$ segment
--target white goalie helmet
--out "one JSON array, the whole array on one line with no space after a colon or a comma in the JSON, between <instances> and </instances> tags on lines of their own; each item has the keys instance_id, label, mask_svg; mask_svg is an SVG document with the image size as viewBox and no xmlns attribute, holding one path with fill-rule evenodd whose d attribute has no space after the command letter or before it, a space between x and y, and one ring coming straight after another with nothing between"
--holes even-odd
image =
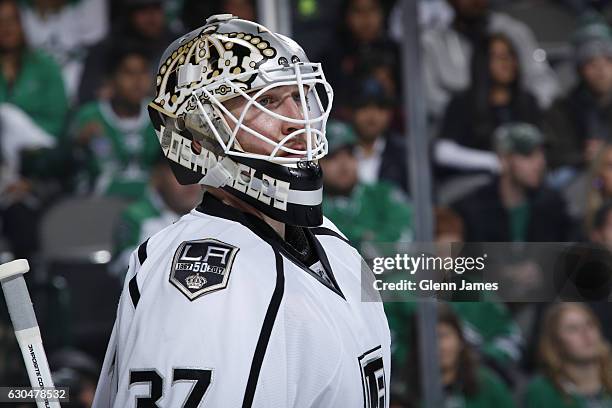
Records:
<instances>
[{"instance_id":1,"label":"white goalie helmet","mask_svg":"<svg viewBox=\"0 0 612 408\"><path fill-rule=\"evenodd\" d=\"M264 26L229 15L217 15L209 18L204 26L181 37L169 46L162 57L156 78L156 96L149 106L149 112L164 154L170 161L175 175L181 184L199 184L221 188L237 196L274 219L293 225L313 226L322 224L322 175L317 161L327 153L326 124L331 108L333 92L322 71L321 64L309 62L302 48L290 38L269 31ZM288 86L294 88L296 104L300 111L298 117L285 116L268 108L258 101L259 97L275 88ZM292 132L281 135L266 135L248 126L244 119L255 111L291 125ZM239 143L238 134L259 139L267 146L266 153L246 151ZM242 111L234 114L223 104L233 98L244 98Z\"/></svg>"}]
</instances>

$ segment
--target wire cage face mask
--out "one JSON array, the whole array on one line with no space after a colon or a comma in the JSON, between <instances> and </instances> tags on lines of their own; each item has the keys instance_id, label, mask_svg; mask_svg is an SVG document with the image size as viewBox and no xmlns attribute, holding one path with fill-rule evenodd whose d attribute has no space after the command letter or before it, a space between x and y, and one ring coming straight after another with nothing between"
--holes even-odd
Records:
<instances>
[{"instance_id":1,"label":"wire cage face mask","mask_svg":"<svg viewBox=\"0 0 612 408\"><path fill-rule=\"evenodd\" d=\"M224 78L191 93L197 109L187 114L186 126L192 133L213 136L225 155L265 160L274 163L289 165L304 161L316 161L327 154L327 142L325 131L333 100L333 90L325 78L319 63L300 62L283 65L270 69L265 67ZM270 135L263 134L249 126L254 118L279 121L292 130L284 134ZM234 95L230 103L241 105L240 109L234 110L235 114L226 106L228 99L218 98L215 93L221 86L225 86L229 93ZM246 151L240 143L240 139L244 140L252 137L260 141L261 152ZM245 92L243 79L257 75L258 89ZM287 103L295 105L294 114L287 116L278 112L281 105ZM272 98L277 98L274 103L264 105L260 101ZM199 115L198 120L194 120L193 115ZM289 97L293 101L285 101Z\"/></svg>"}]
</instances>

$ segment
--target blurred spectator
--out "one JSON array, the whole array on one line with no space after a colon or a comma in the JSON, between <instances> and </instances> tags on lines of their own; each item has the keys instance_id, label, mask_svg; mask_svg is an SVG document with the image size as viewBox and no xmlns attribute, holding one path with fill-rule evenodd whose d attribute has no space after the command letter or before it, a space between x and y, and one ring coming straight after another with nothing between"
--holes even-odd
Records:
<instances>
[{"instance_id":1,"label":"blurred spectator","mask_svg":"<svg viewBox=\"0 0 612 408\"><path fill-rule=\"evenodd\" d=\"M62 402L62 407L67 408L89 408L92 406L99 373L99 368L97 363L88 355L80 351L73 349L65 349L54 353L50 356L49 363L53 370L52 375L55 387L69 387L70 401L67 403Z\"/></svg>"},{"instance_id":2,"label":"blurred spectator","mask_svg":"<svg viewBox=\"0 0 612 408\"><path fill-rule=\"evenodd\" d=\"M465 339L479 354L488 367L492 368L510 384L515 380L517 367L522 356L523 338L520 328L513 320L507 305L485 293L477 297L483 301L459 301L447 303L458 314L463 322L462 327L462 334ZM392 302L384 304L394 341L393 358L395 362L404 362L413 346L410 337L411 325L417 304L413 302ZM438 256L456 256L461 243L464 242L464 227L463 220L451 208L436 208L434 212L435 216L435 242L438 246ZM452 242L455 253L451 253L449 246Z\"/></svg>"},{"instance_id":3,"label":"blurred spectator","mask_svg":"<svg viewBox=\"0 0 612 408\"><path fill-rule=\"evenodd\" d=\"M539 130L531 125L523 123L503 125L495 133L495 146L501 165L501 171L499 177L456 202L453 206L463 218L466 226L466 241L479 242L506 242L510 241L545 242L558 242L567 241L571 226L564 200L557 192L544 187L542 183L546 164L543 149L543 136Z\"/></svg>"},{"instance_id":4,"label":"blurred spectator","mask_svg":"<svg viewBox=\"0 0 612 408\"><path fill-rule=\"evenodd\" d=\"M495 129L504 123L515 122L524 122L536 124L540 118L540 111L534 97L524 89L521 81L518 58L515 48L508 38L501 34L494 34L486 39L487 46L481 51L474 52L471 65L472 77L470 88L453 96L446 110L440 133L440 140L436 143L435 156L438 164L449 170L480 170L497 172L499 168L499 161L494 152L492 136Z\"/></svg>"},{"instance_id":5,"label":"blurred spectator","mask_svg":"<svg viewBox=\"0 0 612 408\"><path fill-rule=\"evenodd\" d=\"M137 246L159 231L177 221L180 217L195 208L201 199L202 193L201 187L197 184L191 185L180 185L176 180L164 156L160 155L152 169L149 181L149 185L141 199L127 207L122 214L115 236L113 270L119 274L126 271L131 253Z\"/></svg>"},{"instance_id":6,"label":"blurred spectator","mask_svg":"<svg viewBox=\"0 0 612 408\"><path fill-rule=\"evenodd\" d=\"M109 60L110 65L110 98L88 103L77 112L71 129L76 145L81 149L80 160L82 164L81 190L90 190L97 194L116 195L130 199L139 199L144 192L147 182L147 171L159 152L158 141L146 111L146 102L151 89L150 62L141 50L118 46Z\"/></svg>"},{"instance_id":7,"label":"blurred spectator","mask_svg":"<svg viewBox=\"0 0 612 408\"><path fill-rule=\"evenodd\" d=\"M67 92L71 97L75 97L81 75L87 47L99 41L108 33L108 19L107 0L79 0L75 1L63 0L33 0L26 2L22 2L22 15L24 30L31 46L42 49L49 53L62 68L63 75Z\"/></svg>"},{"instance_id":8,"label":"blurred spectator","mask_svg":"<svg viewBox=\"0 0 612 408\"><path fill-rule=\"evenodd\" d=\"M320 60L320 56L329 49L329 45L333 43L337 40L338 27L341 20L341 6L345 0L298 0L293 2L291 27L292 25L292 38L302 46L307 55L311 56L315 60Z\"/></svg>"},{"instance_id":9,"label":"blurred spectator","mask_svg":"<svg viewBox=\"0 0 612 408\"><path fill-rule=\"evenodd\" d=\"M354 82L351 87L349 100L345 101L345 104L339 103L335 105L333 117L340 120L348 122L352 120L352 115L355 99L355 88L360 89L371 87L370 83L377 82L387 97L392 115L388 126L390 131L397 133L403 133L404 129L402 105L398 102L402 96L397 74L397 62L392 55L383 51L373 50L366 54L362 55L354 71L353 76Z\"/></svg>"},{"instance_id":10,"label":"blurred spectator","mask_svg":"<svg viewBox=\"0 0 612 408\"><path fill-rule=\"evenodd\" d=\"M435 242L443 244L460 243L464 241L464 233L465 227L462 219L456 212L449 208L437 207L434 210L434 219L435 223L434 228L434 232Z\"/></svg>"},{"instance_id":11,"label":"blurred spectator","mask_svg":"<svg viewBox=\"0 0 612 408\"><path fill-rule=\"evenodd\" d=\"M590 168L589 173L585 180L585 186L583 194L579 197L572 197L577 213L584 221L584 230L587 236L592 232L595 215L604 203L612 199L612 144L605 143L596 155Z\"/></svg>"},{"instance_id":12,"label":"blurred spectator","mask_svg":"<svg viewBox=\"0 0 612 408\"><path fill-rule=\"evenodd\" d=\"M594 214L592 224L589 235L590 241L600 244L612 252L612 201L608 201L603 203Z\"/></svg>"},{"instance_id":13,"label":"blurred spectator","mask_svg":"<svg viewBox=\"0 0 612 408\"><path fill-rule=\"evenodd\" d=\"M549 106L558 91L559 87L554 73L546 61L545 53L539 49L531 30L524 24L507 15L490 11L488 0L448 0L455 12L453 23L447 27L442 27L426 30L422 36L425 89L428 111L432 118L439 119L443 113L452 93L466 89L470 85L469 69L472 51L485 48L486 39L490 33L502 33L508 37L517 49L518 59L525 87L532 90L542 108Z\"/></svg>"},{"instance_id":14,"label":"blurred spectator","mask_svg":"<svg viewBox=\"0 0 612 408\"><path fill-rule=\"evenodd\" d=\"M574 219L582 221L579 227L580 238L588 237L594 213L605 200L612 199L612 173L608 175L608 171L612 170L612 143L604 142L593 155L584 162L584 168L568 167L562 167L550 173L547 182L553 187L560 188L568 204L569 213Z\"/></svg>"},{"instance_id":15,"label":"blurred spectator","mask_svg":"<svg viewBox=\"0 0 612 408\"><path fill-rule=\"evenodd\" d=\"M2 68L0 75L0 103L10 103L22 110L40 127L46 132L58 138L62 130L67 109L67 102L63 82L59 68L51 59L41 52L27 46L16 0L1 0L0 5L0 64Z\"/></svg>"},{"instance_id":16,"label":"blurred spectator","mask_svg":"<svg viewBox=\"0 0 612 408\"><path fill-rule=\"evenodd\" d=\"M352 107L352 124L358 137L358 141L354 153L359 163L358 171L359 175L359 181L363 183L372 183L383 180L393 183L405 191L408 191L408 179L406 157L407 151L404 139L390 130L390 125L393 114L393 100L385 91L384 87L376 80L372 78L359 84L357 90L353 92Z\"/></svg>"},{"instance_id":17,"label":"blurred spectator","mask_svg":"<svg viewBox=\"0 0 612 408\"><path fill-rule=\"evenodd\" d=\"M336 96L335 102L336 108L350 105L352 100L358 71L364 60L370 59L374 52L382 60L391 60L390 66L394 67L393 77L398 78L400 59L397 45L387 37L384 28L385 14L380 0L344 0L341 6L341 17L340 30L337 36L337 42L333 44L327 49L322 58L322 63L324 67L327 80L333 85Z\"/></svg>"},{"instance_id":18,"label":"blurred spectator","mask_svg":"<svg viewBox=\"0 0 612 408\"><path fill-rule=\"evenodd\" d=\"M533 379L527 389L525 400L526 406L530 408L541 407L576 408L605 407L612 407L612 355L609 344L602 339L599 323L591 311L581 303L559 303L552 306L545 315L539 350L543 371L542 375Z\"/></svg>"},{"instance_id":19,"label":"blurred spectator","mask_svg":"<svg viewBox=\"0 0 612 408\"><path fill-rule=\"evenodd\" d=\"M579 29L574 35L574 56L579 80L576 86L565 96L557 100L545 116L544 128L550 140L549 158L551 167L556 168L564 166L579 168L591 161L603 143L612 141L612 33L605 22L593 22Z\"/></svg>"},{"instance_id":20,"label":"blurred spectator","mask_svg":"<svg viewBox=\"0 0 612 408\"><path fill-rule=\"evenodd\" d=\"M588 236L591 242L597 244L593 251L593 262L599 262L599 265L595 264L589 267L589 272L593 271L591 278L592 281L597 282L597 287L602 290L602 296L612 299L612 265L606 262L612 262L612 200L606 200L597 210L594 214L591 227ZM605 256L597 256L597 252L595 252L600 249L605 250ZM612 333L612 325L605 326L606 333ZM608 316L612 320L612 308L607 307L609 311ZM609 319L602 319L607 323L612 323ZM605 291L607 286L607 293Z\"/></svg>"},{"instance_id":21,"label":"blurred spectator","mask_svg":"<svg viewBox=\"0 0 612 408\"><path fill-rule=\"evenodd\" d=\"M609 9L610 4L610 0L555 0L559 3L570 9L570 11L579 15L590 13L594 10L601 11Z\"/></svg>"},{"instance_id":22,"label":"blurred spectator","mask_svg":"<svg viewBox=\"0 0 612 408\"><path fill-rule=\"evenodd\" d=\"M356 138L351 128L340 122L328 123L329 151L327 156L320 161L323 170L324 192L323 206L325 215L341 230L356 248L360 248L364 242L379 244L394 244L400 241L407 241L411 240L412 213L403 194L394 186L384 181L367 184L358 181L358 162L354 153Z\"/></svg>"},{"instance_id":23,"label":"blurred spectator","mask_svg":"<svg viewBox=\"0 0 612 408\"><path fill-rule=\"evenodd\" d=\"M447 0L418 0L418 22L421 30L446 27L451 23L454 17L454 12ZM389 32L392 38L399 43L402 41L404 22L401 9L403 3L395 1L395 5L392 10L389 17Z\"/></svg>"},{"instance_id":24,"label":"blurred spectator","mask_svg":"<svg viewBox=\"0 0 612 408\"><path fill-rule=\"evenodd\" d=\"M438 352L442 383L445 391L444 407L482 408L487 407L509 408L515 406L511 392L506 386L495 374L479 364L478 360L464 334L463 323L449 305L439 302L437 327L438 345ZM418 407L421 393L421 379L419 355L420 350L416 318L412 318L412 349L409 360L406 365L409 371L408 379L409 397L414 402L413 406Z\"/></svg>"},{"instance_id":25,"label":"blurred spectator","mask_svg":"<svg viewBox=\"0 0 612 408\"><path fill-rule=\"evenodd\" d=\"M231 14L237 16L242 19L253 21L257 20L254 0L209 0L205 1L199 0L184 0L181 18L185 27L185 31L191 31L202 26L207 18L215 14Z\"/></svg>"},{"instance_id":26,"label":"blurred spectator","mask_svg":"<svg viewBox=\"0 0 612 408\"><path fill-rule=\"evenodd\" d=\"M479 294L480 302L459 301L450 303L453 309L463 320L463 332L468 342L480 352L483 360L506 380L510 383L515 380L516 370L522 354L523 338L520 329L513 319L506 305L486 294ZM460 247L456 244L463 244L465 226L460 216L451 209L438 207L434 209L435 223L435 242L442 248L446 247L452 253L438 255L442 256L457 256ZM455 255L450 250L450 244L454 244Z\"/></svg>"},{"instance_id":27,"label":"blurred spectator","mask_svg":"<svg viewBox=\"0 0 612 408\"><path fill-rule=\"evenodd\" d=\"M14 255L20 257L29 257L34 254L38 247L37 233L38 215L43 204L40 200L47 194L38 190L33 182L33 178L49 175L53 156L48 148L59 144L67 108L67 102L60 70L53 60L39 51L29 48L26 44L17 4L14 0L0 0L0 138L2 149L2 173L0 177L0 216L2 232L7 239ZM47 192L52 189L52 185L42 185Z\"/></svg>"},{"instance_id":28,"label":"blurred spectator","mask_svg":"<svg viewBox=\"0 0 612 408\"><path fill-rule=\"evenodd\" d=\"M118 44L125 44L142 50L148 60L154 62L150 67L151 74L156 69L159 59L166 48L178 35L170 30L165 19L162 0L126 0L121 3L124 8L121 18L114 22L111 32L104 40L96 44L89 49L83 72L78 94L78 99L81 104L102 97L107 97L110 91L105 69L108 63L112 58L113 49Z\"/></svg>"}]
</instances>

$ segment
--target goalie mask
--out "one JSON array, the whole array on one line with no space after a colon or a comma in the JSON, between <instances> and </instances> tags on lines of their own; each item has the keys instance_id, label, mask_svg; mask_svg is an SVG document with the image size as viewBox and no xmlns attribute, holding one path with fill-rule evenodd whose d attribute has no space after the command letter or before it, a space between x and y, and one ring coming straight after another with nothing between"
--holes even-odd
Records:
<instances>
[{"instance_id":1,"label":"goalie mask","mask_svg":"<svg viewBox=\"0 0 612 408\"><path fill-rule=\"evenodd\" d=\"M301 47L291 39L271 32L263 26L228 15L217 15L209 18L204 26L185 35L170 45L162 57L156 79L156 96L149 106L149 112L164 154L169 159L176 178L182 184L198 184L222 188L274 219L291 225L316 226L322 224L322 174L317 160L327 153L325 128L333 97L333 92L318 63L310 63ZM285 131L279 134L265 134L249 126L250 118L261 116L284 124ZM266 100L269 94L289 95L291 100L277 102L292 104L294 114L284 115ZM242 148L241 143L247 146L256 142L258 149ZM229 109L229 105L237 105L243 109Z\"/></svg>"}]
</instances>

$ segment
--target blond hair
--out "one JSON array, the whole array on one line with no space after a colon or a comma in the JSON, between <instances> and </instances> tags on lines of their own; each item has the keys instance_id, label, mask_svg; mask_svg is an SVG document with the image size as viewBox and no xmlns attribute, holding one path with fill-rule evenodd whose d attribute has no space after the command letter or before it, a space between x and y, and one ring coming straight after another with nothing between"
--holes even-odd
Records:
<instances>
[{"instance_id":1,"label":"blond hair","mask_svg":"<svg viewBox=\"0 0 612 408\"><path fill-rule=\"evenodd\" d=\"M586 209L584 223L585 230L589 235L592 231L594 226L594 221L595 215L598 210L604 203L608 197L605 197L602 190L603 186L601 184L601 172L605 162L606 155L612 148L612 144L606 143L598 151L590 167L588 177L588 190L586 200Z\"/></svg>"},{"instance_id":2,"label":"blond hair","mask_svg":"<svg viewBox=\"0 0 612 408\"><path fill-rule=\"evenodd\" d=\"M559 328L561 320L567 311L577 309L583 312L597 328L601 335L601 326L599 321L590 308L582 303L565 302L553 304L547 311L543 320L543 327L539 344L539 353L540 361L543 366L545 374L549 377L553 384L562 394L567 395L562 386L563 380L570 379L564 371L563 356L559 334ZM602 336L600 352L598 360L599 377L603 388L607 393L612 393L612 353L610 345Z\"/></svg>"}]
</instances>

